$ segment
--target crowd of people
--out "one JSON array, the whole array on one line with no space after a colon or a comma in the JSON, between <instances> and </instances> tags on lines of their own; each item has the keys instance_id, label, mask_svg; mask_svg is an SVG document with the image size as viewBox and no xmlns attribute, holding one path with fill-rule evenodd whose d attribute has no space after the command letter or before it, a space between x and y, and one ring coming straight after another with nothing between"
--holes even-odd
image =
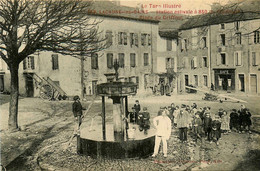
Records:
<instances>
[{"instance_id":1,"label":"crowd of people","mask_svg":"<svg viewBox=\"0 0 260 171\"><path fill-rule=\"evenodd\" d=\"M221 135L230 133L232 131L240 133L244 133L246 132L251 133L250 127L252 124L250 111L244 106L246 105L241 105L240 109L233 109L229 112L221 108L215 113L211 111L211 107L198 107L196 103L194 103L191 106L183 104L179 106L173 103L167 107L161 107L157 115L153 120L153 124L157 130L153 157L155 157L158 153L159 146L161 141L163 142L163 149L164 157L167 157L167 141L171 134L171 129L179 129L179 138L180 142L185 143L187 142L187 137L188 131L195 143L203 138L204 138L210 143L214 142L219 146L219 139L221 139ZM140 131L144 130L147 131L150 127L150 115L145 106L144 112L140 112L141 108L138 99L133 108L133 112L130 113L130 122L138 123ZM149 114L144 116L145 112L148 113Z\"/></svg>"}]
</instances>

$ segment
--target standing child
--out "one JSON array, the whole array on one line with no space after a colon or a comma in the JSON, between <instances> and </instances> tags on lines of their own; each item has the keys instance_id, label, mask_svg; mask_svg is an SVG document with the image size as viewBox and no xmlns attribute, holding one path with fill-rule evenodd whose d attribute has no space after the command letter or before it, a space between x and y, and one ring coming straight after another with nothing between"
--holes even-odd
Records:
<instances>
[{"instance_id":1,"label":"standing child","mask_svg":"<svg viewBox=\"0 0 260 171\"><path fill-rule=\"evenodd\" d=\"M245 119L246 125L246 126L248 130L248 131L251 135L251 132L250 128L252 124L251 118L251 114L248 108L246 111Z\"/></svg>"},{"instance_id":2,"label":"standing child","mask_svg":"<svg viewBox=\"0 0 260 171\"><path fill-rule=\"evenodd\" d=\"M218 145L219 145L218 140L220 139L221 135L221 123L219 115L217 115L219 114L215 115L215 118L212 123L212 137L214 142Z\"/></svg>"},{"instance_id":3,"label":"standing child","mask_svg":"<svg viewBox=\"0 0 260 171\"><path fill-rule=\"evenodd\" d=\"M239 131L239 116L236 109L232 109L232 112L230 114L230 128L231 132L233 130L235 130L236 132Z\"/></svg>"},{"instance_id":4,"label":"standing child","mask_svg":"<svg viewBox=\"0 0 260 171\"><path fill-rule=\"evenodd\" d=\"M224 109L223 114L221 120L222 121L221 126L221 130L225 133L223 134L228 134L228 133L230 130L230 125L229 127L230 119L229 115L227 115L227 113Z\"/></svg>"},{"instance_id":5,"label":"standing child","mask_svg":"<svg viewBox=\"0 0 260 171\"><path fill-rule=\"evenodd\" d=\"M177 128L177 118L180 112L179 106L177 105L175 110L174 111L173 115L174 117L174 123L173 123L175 128L176 126Z\"/></svg>"},{"instance_id":6,"label":"standing child","mask_svg":"<svg viewBox=\"0 0 260 171\"><path fill-rule=\"evenodd\" d=\"M199 113L198 111L195 115L195 117L193 121L193 129L195 141L197 144L197 140L198 138L201 139L201 133L202 121L199 115Z\"/></svg>"},{"instance_id":7,"label":"standing child","mask_svg":"<svg viewBox=\"0 0 260 171\"><path fill-rule=\"evenodd\" d=\"M212 137L211 133L212 127L212 117L211 119L210 114L211 113L207 112L205 114L204 123L203 121L205 135L205 139L207 139L211 144Z\"/></svg>"},{"instance_id":8,"label":"standing child","mask_svg":"<svg viewBox=\"0 0 260 171\"><path fill-rule=\"evenodd\" d=\"M76 129L79 130L79 128L82 122L82 117L83 115L82 110L84 110L86 109L82 107L79 96L78 95L73 97L74 103L72 105L72 111L74 115L77 127L76 125Z\"/></svg>"}]
</instances>

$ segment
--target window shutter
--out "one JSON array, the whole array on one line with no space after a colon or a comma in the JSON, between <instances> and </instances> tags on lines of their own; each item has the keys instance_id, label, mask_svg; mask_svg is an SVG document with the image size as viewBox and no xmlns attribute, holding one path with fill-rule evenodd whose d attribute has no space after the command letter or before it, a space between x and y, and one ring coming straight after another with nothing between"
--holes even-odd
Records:
<instances>
[{"instance_id":1,"label":"window shutter","mask_svg":"<svg viewBox=\"0 0 260 171\"><path fill-rule=\"evenodd\" d=\"M197 64L198 60L197 62L197 57L194 57L194 68L197 68L198 66Z\"/></svg>"},{"instance_id":2,"label":"window shutter","mask_svg":"<svg viewBox=\"0 0 260 171\"><path fill-rule=\"evenodd\" d=\"M222 54L218 53L216 59L217 65L220 65L221 63L221 55Z\"/></svg>"},{"instance_id":3,"label":"window shutter","mask_svg":"<svg viewBox=\"0 0 260 171\"><path fill-rule=\"evenodd\" d=\"M225 57L226 63L225 65L228 65L229 63L228 57L227 53L225 53Z\"/></svg>"},{"instance_id":4,"label":"window shutter","mask_svg":"<svg viewBox=\"0 0 260 171\"><path fill-rule=\"evenodd\" d=\"M255 53L256 61L256 65L260 65L260 57L259 52L257 53Z\"/></svg>"},{"instance_id":5,"label":"window shutter","mask_svg":"<svg viewBox=\"0 0 260 171\"><path fill-rule=\"evenodd\" d=\"M174 58L171 58L171 68L174 68L174 64L175 64Z\"/></svg>"},{"instance_id":6,"label":"window shutter","mask_svg":"<svg viewBox=\"0 0 260 171\"><path fill-rule=\"evenodd\" d=\"M138 34L136 32L135 37L135 46L139 47L138 46Z\"/></svg>"},{"instance_id":7,"label":"window shutter","mask_svg":"<svg viewBox=\"0 0 260 171\"><path fill-rule=\"evenodd\" d=\"M33 56L30 56L31 65L31 69L34 70L35 69L35 65L34 58Z\"/></svg>"},{"instance_id":8,"label":"window shutter","mask_svg":"<svg viewBox=\"0 0 260 171\"><path fill-rule=\"evenodd\" d=\"M27 59L26 57L23 61L23 69L26 70L26 59Z\"/></svg>"},{"instance_id":9,"label":"window shutter","mask_svg":"<svg viewBox=\"0 0 260 171\"><path fill-rule=\"evenodd\" d=\"M241 66L242 64L242 51L239 51L238 54L238 65Z\"/></svg>"}]
</instances>

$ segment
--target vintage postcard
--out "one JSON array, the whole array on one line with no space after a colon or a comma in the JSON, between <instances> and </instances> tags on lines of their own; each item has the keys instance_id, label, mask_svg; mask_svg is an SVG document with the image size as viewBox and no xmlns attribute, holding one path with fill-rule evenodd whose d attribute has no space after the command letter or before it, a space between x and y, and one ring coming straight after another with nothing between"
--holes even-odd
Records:
<instances>
[{"instance_id":1,"label":"vintage postcard","mask_svg":"<svg viewBox=\"0 0 260 171\"><path fill-rule=\"evenodd\" d=\"M170 170L260 170L259 164L260 150L260 104L260 0L82 0L0 0L0 145L1 170L15 171L20 170Z\"/></svg>"}]
</instances>

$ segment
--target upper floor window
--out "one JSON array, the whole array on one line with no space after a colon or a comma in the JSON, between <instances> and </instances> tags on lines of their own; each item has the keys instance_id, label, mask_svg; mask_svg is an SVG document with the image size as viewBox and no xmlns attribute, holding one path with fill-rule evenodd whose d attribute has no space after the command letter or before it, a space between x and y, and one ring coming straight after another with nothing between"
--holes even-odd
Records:
<instances>
[{"instance_id":1,"label":"upper floor window","mask_svg":"<svg viewBox=\"0 0 260 171\"><path fill-rule=\"evenodd\" d=\"M226 45L226 39L225 34L220 34L221 41L221 45L224 46Z\"/></svg>"},{"instance_id":2,"label":"upper floor window","mask_svg":"<svg viewBox=\"0 0 260 171\"><path fill-rule=\"evenodd\" d=\"M203 67L207 67L208 63L207 65L207 57L203 57L202 59Z\"/></svg>"},{"instance_id":3,"label":"upper floor window","mask_svg":"<svg viewBox=\"0 0 260 171\"><path fill-rule=\"evenodd\" d=\"M113 67L113 53L107 53L107 68L112 69Z\"/></svg>"},{"instance_id":4,"label":"upper floor window","mask_svg":"<svg viewBox=\"0 0 260 171\"><path fill-rule=\"evenodd\" d=\"M150 46L152 42L151 41L151 36L152 35L148 34L148 46Z\"/></svg>"},{"instance_id":5,"label":"upper floor window","mask_svg":"<svg viewBox=\"0 0 260 171\"><path fill-rule=\"evenodd\" d=\"M147 37L146 39L147 34L141 34L141 44L142 46L146 46L147 44Z\"/></svg>"},{"instance_id":6,"label":"upper floor window","mask_svg":"<svg viewBox=\"0 0 260 171\"><path fill-rule=\"evenodd\" d=\"M193 57L191 60L191 69L193 69L197 68L198 64L197 66L197 57Z\"/></svg>"},{"instance_id":7,"label":"upper floor window","mask_svg":"<svg viewBox=\"0 0 260 171\"><path fill-rule=\"evenodd\" d=\"M112 31L106 31L106 42L108 47L110 47L113 43L113 38Z\"/></svg>"},{"instance_id":8,"label":"upper floor window","mask_svg":"<svg viewBox=\"0 0 260 171\"><path fill-rule=\"evenodd\" d=\"M120 45L124 44L122 45L127 45L127 33L125 32L119 32L118 35L118 44Z\"/></svg>"},{"instance_id":9,"label":"upper floor window","mask_svg":"<svg viewBox=\"0 0 260 171\"><path fill-rule=\"evenodd\" d=\"M237 21L235 23L234 21L235 30L238 31L239 31L240 23L241 22Z\"/></svg>"},{"instance_id":10,"label":"upper floor window","mask_svg":"<svg viewBox=\"0 0 260 171\"><path fill-rule=\"evenodd\" d=\"M240 51L236 52L234 52L235 60L235 65L237 66L241 66L242 64L242 52Z\"/></svg>"},{"instance_id":11,"label":"upper floor window","mask_svg":"<svg viewBox=\"0 0 260 171\"><path fill-rule=\"evenodd\" d=\"M93 53L92 55L91 53L91 69L98 69L98 54L97 53Z\"/></svg>"},{"instance_id":12,"label":"upper floor window","mask_svg":"<svg viewBox=\"0 0 260 171\"><path fill-rule=\"evenodd\" d=\"M223 23L221 24L220 25L220 29L223 29L221 30L225 29L225 24Z\"/></svg>"},{"instance_id":13,"label":"upper floor window","mask_svg":"<svg viewBox=\"0 0 260 171\"><path fill-rule=\"evenodd\" d=\"M143 60L144 58L144 66L148 66L149 64L149 58L148 53L144 53Z\"/></svg>"},{"instance_id":14,"label":"upper floor window","mask_svg":"<svg viewBox=\"0 0 260 171\"><path fill-rule=\"evenodd\" d=\"M130 53L130 67L135 67L136 65L136 54L134 53Z\"/></svg>"},{"instance_id":15,"label":"upper floor window","mask_svg":"<svg viewBox=\"0 0 260 171\"><path fill-rule=\"evenodd\" d=\"M239 45L241 44L241 33L236 33L236 44Z\"/></svg>"},{"instance_id":16,"label":"upper floor window","mask_svg":"<svg viewBox=\"0 0 260 171\"><path fill-rule=\"evenodd\" d=\"M23 61L23 68L24 70L29 69L34 70L35 68L34 56L30 56L26 57Z\"/></svg>"},{"instance_id":17,"label":"upper floor window","mask_svg":"<svg viewBox=\"0 0 260 171\"><path fill-rule=\"evenodd\" d=\"M120 53L118 54L119 60L119 66L120 68L124 68L125 64L125 63L124 59L125 55L124 53Z\"/></svg>"},{"instance_id":18,"label":"upper floor window","mask_svg":"<svg viewBox=\"0 0 260 171\"><path fill-rule=\"evenodd\" d=\"M207 46L207 38L206 37L202 37L202 48L206 48Z\"/></svg>"},{"instance_id":19,"label":"upper floor window","mask_svg":"<svg viewBox=\"0 0 260 171\"><path fill-rule=\"evenodd\" d=\"M259 35L259 31L254 31L254 41L255 45L256 43L260 43Z\"/></svg>"},{"instance_id":20,"label":"upper floor window","mask_svg":"<svg viewBox=\"0 0 260 171\"><path fill-rule=\"evenodd\" d=\"M131 47L135 45L136 46L138 47L138 34L136 33L130 33L130 43Z\"/></svg>"},{"instance_id":21,"label":"upper floor window","mask_svg":"<svg viewBox=\"0 0 260 171\"><path fill-rule=\"evenodd\" d=\"M58 70L59 68L58 54L52 54L52 69L54 70Z\"/></svg>"},{"instance_id":22,"label":"upper floor window","mask_svg":"<svg viewBox=\"0 0 260 171\"><path fill-rule=\"evenodd\" d=\"M226 54L224 53L222 53L220 54L221 58L221 63L222 65L226 65Z\"/></svg>"},{"instance_id":23,"label":"upper floor window","mask_svg":"<svg viewBox=\"0 0 260 171\"><path fill-rule=\"evenodd\" d=\"M252 66L256 66L260 65L260 55L259 57L258 53L254 52L252 52Z\"/></svg>"},{"instance_id":24,"label":"upper floor window","mask_svg":"<svg viewBox=\"0 0 260 171\"><path fill-rule=\"evenodd\" d=\"M172 40L171 39L167 39L166 41L167 45L167 51L172 51Z\"/></svg>"}]
</instances>

